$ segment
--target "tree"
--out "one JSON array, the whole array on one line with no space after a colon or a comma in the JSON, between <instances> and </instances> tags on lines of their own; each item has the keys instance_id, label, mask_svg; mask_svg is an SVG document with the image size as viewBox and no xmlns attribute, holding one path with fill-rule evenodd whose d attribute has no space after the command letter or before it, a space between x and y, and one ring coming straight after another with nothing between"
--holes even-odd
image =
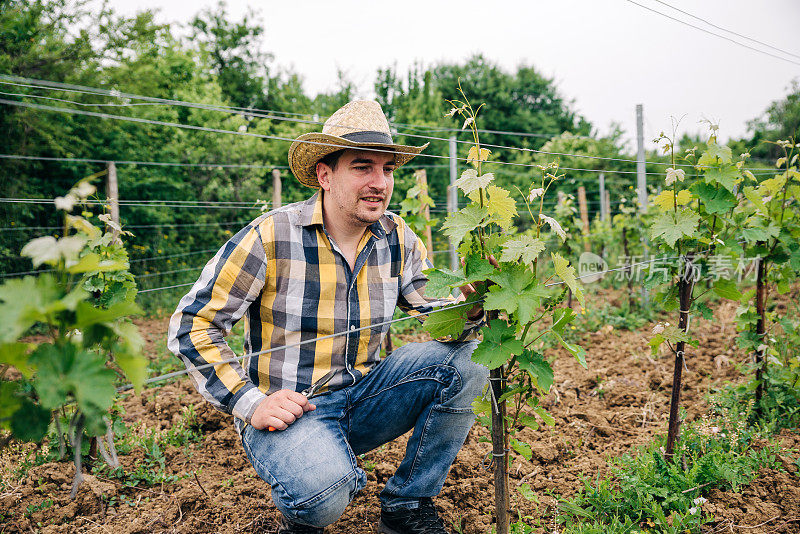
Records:
<instances>
[{"instance_id":1,"label":"tree","mask_svg":"<svg viewBox=\"0 0 800 534\"><path fill-rule=\"evenodd\" d=\"M736 148L752 147L750 151L752 157L764 160L771 167L771 162L782 156L782 150L776 142L780 140L800 138L800 81L794 79L789 88L789 92L785 98L774 101L769 105L762 116L748 122L748 128L752 133L752 139L740 141L736 144Z\"/></svg>"}]
</instances>

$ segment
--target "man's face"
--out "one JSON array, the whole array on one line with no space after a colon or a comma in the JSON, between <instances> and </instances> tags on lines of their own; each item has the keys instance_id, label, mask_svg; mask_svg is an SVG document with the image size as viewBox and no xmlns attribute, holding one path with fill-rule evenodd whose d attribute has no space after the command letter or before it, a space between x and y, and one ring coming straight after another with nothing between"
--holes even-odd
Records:
<instances>
[{"instance_id":1,"label":"man's face","mask_svg":"<svg viewBox=\"0 0 800 534\"><path fill-rule=\"evenodd\" d=\"M324 163L317 164L317 175L320 185L325 192L325 205L327 218L350 225L365 227L377 221L388 207L393 189L393 172L395 168L395 157L392 153L347 149L340 157L334 171Z\"/></svg>"}]
</instances>

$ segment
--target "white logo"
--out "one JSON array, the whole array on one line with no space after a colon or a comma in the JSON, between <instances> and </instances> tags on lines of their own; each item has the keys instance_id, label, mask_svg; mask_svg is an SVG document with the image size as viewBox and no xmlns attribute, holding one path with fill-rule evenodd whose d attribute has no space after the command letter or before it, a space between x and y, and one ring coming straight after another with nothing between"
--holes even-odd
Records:
<instances>
[{"instance_id":1,"label":"white logo","mask_svg":"<svg viewBox=\"0 0 800 534\"><path fill-rule=\"evenodd\" d=\"M608 264L603 258L590 252L585 252L580 255L578 266L578 275L582 283L590 283L595 282L603 278L604 274L602 272L608 270Z\"/></svg>"}]
</instances>

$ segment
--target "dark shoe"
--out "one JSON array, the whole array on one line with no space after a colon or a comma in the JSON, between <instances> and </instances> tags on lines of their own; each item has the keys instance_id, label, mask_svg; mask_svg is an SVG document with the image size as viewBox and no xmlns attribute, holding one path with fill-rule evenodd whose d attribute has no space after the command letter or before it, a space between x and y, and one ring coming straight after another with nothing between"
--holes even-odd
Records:
<instances>
[{"instance_id":1,"label":"dark shoe","mask_svg":"<svg viewBox=\"0 0 800 534\"><path fill-rule=\"evenodd\" d=\"M445 527L444 523L439 516L433 503L430 498L425 498L420 500L420 506L415 509L407 509L403 508L392 512L382 510L379 532L383 534L449 534Z\"/></svg>"},{"instance_id":2,"label":"dark shoe","mask_svg":"<svg viewBox=\"0 0 800 534\"><path fill-rule=\"evenodd\" d=\"M282 516L276 534L324 534L324 528L314 527L293 522Z\"/></svg>"}]
</instances>

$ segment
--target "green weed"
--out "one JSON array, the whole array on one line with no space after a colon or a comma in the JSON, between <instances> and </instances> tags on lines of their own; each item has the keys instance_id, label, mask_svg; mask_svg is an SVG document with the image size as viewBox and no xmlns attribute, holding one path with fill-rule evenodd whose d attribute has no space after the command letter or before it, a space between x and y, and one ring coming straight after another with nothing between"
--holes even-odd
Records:
<instances>
[{"instance_id":1,"label":"green weed","mask_svg":"<svg viewBox=\"0 0 800 534\"><path fill-rule=\"evenodd\" d=\"M709 415L686 425L676 446L674 462L665 461L663 453L663 438L637 453L613 460L609 477L584 481L584 489L574 499L562 499L559 505L564 532L585 534L604 533L631 533L639 530L675 533L699 532L702 525L713 519L701 509L706 499L702 496L713 488L736 491L753 480L761 468L781 468L777 457L778 445L773 442L759 448L752 447L755 440L768 439L778 425L766 425L764 421L753 422L750 417L750 406L730 389L716 396ZM773 412L769 418L779 415Z\"/></svg>"},{"instance_id":2,"label":"green weed","mask_svg":"<svg viewBox=\"0 0 800 534\"><path fill-rule=\"evenodd\" d=\"M189 476L189 473L177 474L169 474L164 450L169 446L183 447L191 443L198 443L202 438L198 421L193 406L188 406L184 409L178 422L173 425L168 429L161 431L146 428L141 425L135 425L119 438L116 444L118 452L123 455L131 454L134 450L141 450L144 454L143 460L137 462L133 470L127 470L123 467L112 468L105 464L95 467L95 472L111 478L117 478L129 486L137 486L141 484L149 486L166 483L174 483Z\"/></svg>"}]
</instances>

